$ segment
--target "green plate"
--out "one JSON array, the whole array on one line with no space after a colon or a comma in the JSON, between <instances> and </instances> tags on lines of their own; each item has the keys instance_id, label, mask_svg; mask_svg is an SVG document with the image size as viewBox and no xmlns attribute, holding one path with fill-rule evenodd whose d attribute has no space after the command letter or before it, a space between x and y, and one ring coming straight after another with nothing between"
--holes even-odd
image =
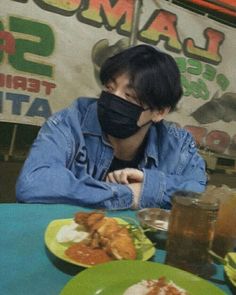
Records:
<instances>
[{"instance_id":1,"label":"green plate","mask_svg":"<svg viewBox=\"0 0 236 295\"><path fill-rule=\"evenodd\" d=\"M56 256L61 259L75 265L86 267L91 267L91 265L88 265L77 262L71 259L64 254L65 251L71 243L69 244L58 243L56 239L56 237L57 233L62 226L71 224L73 220L74 219L60 219L56 220L53 220L48 226L45 232L45 236L44 237L45 243L50 252L51 252ZM142 239L142 247L137 248L137 259L145 261L152 257L155 253L155 248L150 240L143 234ZM118 222L120 224L127 224L129 223L120 218L115 218ZM138 242L137 238L136 240L135 238L134 243Z\"/></svg>"},{"instance_id":2,"label":"green plate","mask_svg":"<svg viewBox=\"0 0 236 295\"><path fill-rule=\"evenodd\" d=\"M157 279L162 276L165 276L167 280L171 280L180 287L186 290L192 295L225 295L225 293L209 282L194 275L176 268L167 265L146 261L114 261L98 265L83 271L70 280L65 286L59 295L77 295L81 294L86 295L122 295L126 289L132 285L137 283L141 280L152 279Z\"/></svg>"},{"instance_id":3,"label":"green plate","mask_svg":"<svg viewBox=\"0 0 236 295\"><path fill-rule=\"evenodd\" d=\"M230 264L234 269L234 270L226 265L224 267L226 273L228 277L232 284L236 287L236 253L232 252L231 252L227 254L225 258Z\"/></svg>"}]
</instances>

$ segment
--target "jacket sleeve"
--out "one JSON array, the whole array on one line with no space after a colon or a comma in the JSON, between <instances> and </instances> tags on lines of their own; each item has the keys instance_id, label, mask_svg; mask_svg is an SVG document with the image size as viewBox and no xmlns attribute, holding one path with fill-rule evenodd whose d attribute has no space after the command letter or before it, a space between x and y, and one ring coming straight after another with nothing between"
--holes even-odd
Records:
<instances>
[{"instance_id":1,"label":"jacket sleeve","mask_svg":"<svg viewBox=\"0 0 236 295\"><path fill-rule=\"evenodd\" d=\"M60 129L60 120L55 116L48 120L41 129L36 140L33 144L17 181L16 188L16 196L18 201L32 203L59 203L70 204L93 207L104 207L110 209L125 209L131 207L133 199L131 189L124 185L113 184L97 180L87 173L85 165L78 165L76 176L69 168L71 163L79 146L78 145L84 144L82 136L79 140L72 136L70 123Z\"/></svg>"},{"instance_id":2,"label":"jacket sleeve","mask_svg":"<svg viewBox=\"0 0 236 295\"><path fill-rule=\"evenodd\" d=\"M179 158L178 166L173 173L166 173L158 169L143 169L144 175L144 180L142 193L140 201L139 207L143 208L148 207L159 207L167 209L171 209L171 199L173 195L176 191L187 191L191 192L202 193L205 189L207 181L207 176L205 170L205 162L201 156L198 153L195 142L189 134L188 138L182 148Z\"/></svg>"}]
</instances>

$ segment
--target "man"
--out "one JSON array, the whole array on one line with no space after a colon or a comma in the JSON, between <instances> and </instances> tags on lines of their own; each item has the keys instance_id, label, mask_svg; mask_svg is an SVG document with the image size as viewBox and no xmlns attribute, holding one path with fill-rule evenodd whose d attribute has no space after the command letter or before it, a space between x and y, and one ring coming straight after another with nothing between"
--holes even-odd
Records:
<instances>
[{"instance_id":1,"label":"man","mask_svg":"<svg viewBox=\"0 0 236 295\"><path fill-rule=\"evenodd\" d=\"M182 93L179 70L173 58L169 55L151 46L143 44L129 48L111 57L103 64L100 74L100 78L104 88L99 99L89 98L80 98L71 106L55 114L45 123L33 145L17 182L17 199L22 202L41 203L65 203L96 208L116 209L154 207L171 208L171 196L175 191L182 190L198 192L204 191L206 183L205 166L203 159L198 155L194 140L186 130L179 128L163 120L169 111L173 111L181 97Z\"/></svg>"}]
</instances>

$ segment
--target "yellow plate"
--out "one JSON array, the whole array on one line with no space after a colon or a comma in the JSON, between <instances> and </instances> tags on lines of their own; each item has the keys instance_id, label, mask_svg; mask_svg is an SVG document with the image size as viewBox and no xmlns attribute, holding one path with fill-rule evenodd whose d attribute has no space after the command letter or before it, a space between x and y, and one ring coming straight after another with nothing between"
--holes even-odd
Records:
<instances>
[{"instance_id":1,"label":"yellow plate","mask_svg":"<svg viewBox=\"0 0 236 295\"><path fill-rule=\"evenodd\" d=\"M227 266L226 264L224 267L225 271L228 277L232 284L236 287L236 253L232 252L231 252L227 254L225 258L229 263L232 267L232 268Z\"/></svg>"},{"instance_id":2,"label":"yellow plate","mask_svg":"<svg viewBox=\"0 0 236 295\"><path fill-rule=\"evenodd\" d=\"M68 225L73 222L73 221L72 217L71 219L63 219L53 220L48 226L45 232L45 236L44 237L45 243L50 252L52 253L59 258L75 265L86 267L91 267L91 265L88 265L77 262L71 259L64 254L65 250L68 248L68 244L58 243L56 239L57 232L59 231L62 226L67 225ZM140 247L136 246L137 254L137 260L140 260L145 261L152 257L155 253L155 249L153 245L149 239L141 232L139 234L139 240L141 235L142 242L142 246ZM129 223L120 218L113 218L117 220L119 224L127 224ZM135 244L138 243L138 239L135 238L134 241Z\"/></svg>"}]
</instances>

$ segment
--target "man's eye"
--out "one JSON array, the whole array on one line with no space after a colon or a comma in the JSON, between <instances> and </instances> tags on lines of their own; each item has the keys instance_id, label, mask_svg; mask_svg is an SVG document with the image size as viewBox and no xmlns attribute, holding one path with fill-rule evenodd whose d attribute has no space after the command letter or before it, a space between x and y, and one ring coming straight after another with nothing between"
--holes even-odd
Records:
<instances>
[{"instance_id":1,"label":"man's eye","mask_svg":"<svg viewBox=\"0 0 236 295\"><path fill-rule=\"evenodd\" d=\"M105 86L104 89L105 91L110 92L111 91L111 87Z\"/></svg>"},{"instance_id":2,"label":"man's eye","mask_svg":"<svg viewBox=\"0 0 236 295\"><path fill-rule=\"evenodd\" d=\"M112 92L114 90L112 86L110 85L105 85L105 90L109 92Z\"/></svg>"}]
</instances>

